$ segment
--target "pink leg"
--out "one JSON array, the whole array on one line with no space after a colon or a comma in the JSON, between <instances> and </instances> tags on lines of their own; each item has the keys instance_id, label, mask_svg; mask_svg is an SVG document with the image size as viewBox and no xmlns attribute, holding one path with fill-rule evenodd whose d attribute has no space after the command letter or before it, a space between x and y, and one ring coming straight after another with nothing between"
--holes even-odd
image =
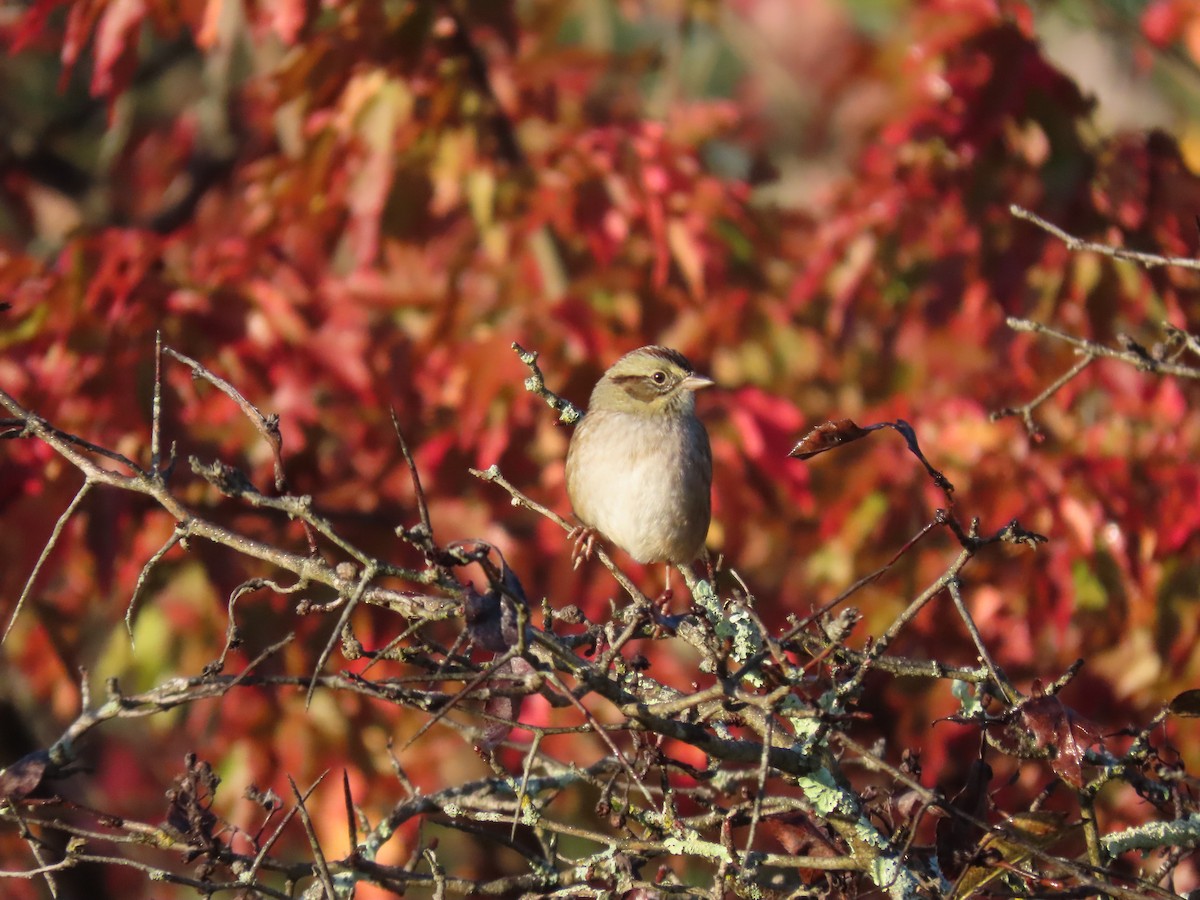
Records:
<instances>
[{"instance_id":1,"label":"pink leg","mask_svg":"<svg viewBox=\"0 0 1200 900\"><path fill-rule=\"evenodd\" d=\"M581 524L572 529L568 534L568 539L574 542L572 554L573 568L578 569L582 562L592 557L597 533L594 528Z\"/></svg>"}]
</instances>

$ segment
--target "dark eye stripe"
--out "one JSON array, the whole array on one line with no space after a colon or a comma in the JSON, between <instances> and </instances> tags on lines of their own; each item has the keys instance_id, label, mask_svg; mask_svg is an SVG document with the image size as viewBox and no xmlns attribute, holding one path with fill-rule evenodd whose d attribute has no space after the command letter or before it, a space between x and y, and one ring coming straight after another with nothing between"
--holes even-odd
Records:
<instances>
[{"instance_id":1,"label":"dark eye stripe","mask_svg":"<svg viewBox=\"0 0 1200 900\"><path fill-rule=\"evenodd\" d=\"M612 380L630 396L644 402L648 402L656 397L669 393L673 386L668 379L662 384L655 383L652 378L642 375L623 375L613 377Z\"/></svg>"}]
</instances>

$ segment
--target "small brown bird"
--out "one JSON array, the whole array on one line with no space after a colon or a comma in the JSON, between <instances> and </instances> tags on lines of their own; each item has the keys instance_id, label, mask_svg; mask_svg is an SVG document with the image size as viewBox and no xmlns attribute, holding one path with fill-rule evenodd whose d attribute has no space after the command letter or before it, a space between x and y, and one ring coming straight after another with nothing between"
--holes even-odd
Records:
<instances>
[{"instance_id":1,"label":"small brown bird","mask_svg":"<svg viewBox=\"0 0 1200 900\"><path fill-rule=\"evenodd\" d=\"M642 563L688 564L702 554L711 514L712 456L707 432L695 413L694 391L713 385L709 378L695 374L689 361L677 351L659 346L646 346L626 354L607 371L594 388L586 413L575 429L569 447L566 465L567 491L574 510L583 525L571 533L575 538L575 566L590 555L596 532L603 535Z\"/></svg>"}]
</instances>

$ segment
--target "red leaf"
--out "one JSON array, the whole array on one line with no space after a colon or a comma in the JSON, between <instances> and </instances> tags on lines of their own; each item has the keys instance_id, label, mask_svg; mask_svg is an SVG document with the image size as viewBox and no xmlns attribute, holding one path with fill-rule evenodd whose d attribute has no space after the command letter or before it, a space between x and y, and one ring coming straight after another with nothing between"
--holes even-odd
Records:
<instances>
[{"instance_id":1,"label":"red leaf","mask_svg":"<svg viewBox=\"0 0 1200 900\"><path fill-rule=\"evenodd\" d=\"M840 855L841 851L836 844L820 826L805 814L797 812L778 816L763 817L762 828L783 847L789 855L808 855L816 857L830 857Z\"/></svg>"},{"instance_id":2,"label":"red leaf","mask_svg":"<svg viewBox=\"0 0 1200 900\"><path fill-rule=\"evenodd\" d=\"M1147 40L1159 47L1167 47L1179 37L1183 30L1185 22L1183 8L1170 0L1157 0L1146 6L1141 15L1141 29Z\"/></svg>"},{"instance_id":3,"label":"red leaf","mask_svg":"<svg viewBox=\"0 0 1200 900\"><path fill-rule=\"evenodd\" d=\"M273 0L269 7L273 26L285 46L291 46L295 44L297 39L307 22L309 5L305 0Z\"/></svg>"},{"instance_id":4,"label":"red leaf","mask_svg":"<svg viewBox=\"0 0 1200 900\"><path fill-rule=\"evenodd\" d=\"M488 723L479 746L484 750L493 750L506 739L518 722L524 697L509 695L507 696L494 696L486 701L485 710L488 714L504 721ZM521 676L531 674L535 671L532 665L522 657L515 657L496 669L497 674ZM496 683L498 687L508 687L512 683L502 679Z\"/></svg>"},{"instance_id":5,"label":"red leaf","mask_svg":"<svg viewBox=\"0 0 1200 900\"><path fill-rule=\"evenodd\" d=\"M112 0L102 14L96 30L95 63L90 88L93 96L105 96L111 99L125 89L136 67L137 57L137 46L141 24L147 13L147 8L143 0Z\"/></svg>"},{"instance_id":6,"label":"red leaf","mask_svg":"<svg viewBox=\"0 0 1200 900\"><path fill-rule=\"evenodd\" d=\"M1021 707L1020 722L1033 738L1039 748L1052 749L1053 753L1050 764L1055 773L1075 787L1082 787L1084 780L1082 770L1083 760L1086 750L1100 741L1100 729L1068 707L1056 696L1035 696Z\"/></svg>"},{"instance_id":7,"label":"red leaf","mask_svg":"<svg viewBox=\"0 0 1200 900\"><path fill-rule=\"evenodd\" d=\"M43 35L46 23L51 13L58 7L66 4L67 0L38 0L24 12L14 29L8 48L9 54L15 54L29 47L35 40Z\"/></svg>"}]
</instances>

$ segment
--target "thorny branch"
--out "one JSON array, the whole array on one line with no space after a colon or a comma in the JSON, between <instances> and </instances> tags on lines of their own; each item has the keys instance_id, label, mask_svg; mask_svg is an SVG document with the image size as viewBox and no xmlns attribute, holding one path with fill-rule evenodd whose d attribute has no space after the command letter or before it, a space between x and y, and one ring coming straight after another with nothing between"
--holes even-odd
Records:
<instances>
[{"instance_id":1,"label":"thorny branch","mask_svg":"<svg viewBox=\"0 0 1200 900\"><path fill-rule=\"evenodd\" d=\"M745 585L687 575L695 606L681 615L663 615L603 551L598 556L631 601L606 621L591 621L576 607L534 609L504 558L482 540L439 545L410 452L396 427L418 499L420 526L397 531L426 558L426 569L404 569L351 545L304 497L263 495L242 473L220 462L191 464L192 473L249 510L283 512L309 526L310 546L304 555L238 533L199 516L160 475L160 402L156 400L150 471L51 425L0 391L11 437L40 441L78 469L85 481L48 542L98 489L130 491L150 498L178 522L175 532L144 566L129 606L142 593L149 570L205 539L295 579L288 587L268 572L241 585L229 598L226 646L208 667L127 696L114 680L94 705L83 677L81 710L56 740L0 772L0 826L24 837L31 865L4 877L46 878L84 861L127 868L204 893L348 897L359 883L448 894L601 894L638 890L682 896L720 896L724 888L781 894L883 892L894 898L949 894L975 871L980 856L999 846L1016 885L1045 874L1072 891L1100 892L1116 897L1171 896L1154 883L1057 854L1069 824L1036 838L997 811L968 807L920 784L919 765L907 756L899 767L856 739L871 676L942 680L964 700L960 720L1018 746L1055 708L1042 693L1022 694L993 663L967 612L965 571L992 544L1044 541L1012 522L989 534L956 519L952 485L926 458L909 423L882 423L900 433L948 504L881 569L775 634L764 624ZM295 788L288 804L267 792L247 793L262 810L262 824L252 833L226 822L214 772L197 757L189 757L159 825L85 808L66 798L91 735L115 720L147 719L204 701L229 702L240 691L357 697L425 719L427 728L449 729L475 748L491 774L421 793L394 758L396 802L373 823L358 809L346 778L344 804L350 850L338 858L321 844L310 811L311 797ZM300 601L295 613L332 613L333 630L305 675L281 675L266 663L298 649L285 616L277 640L233 674L227 672L241 643L234 605L246 592L268 590L286 598L311 584L333 589L331 602ZM949 529L959 546L944 570L885 630L857 650L847 645L861 618L845 605L861 588L886 576L895 560L938 529ZM888 653L920 609L933 602L955 604L975 641L982 664L972 669ZM1159 750L1148 734L1124 755L1088 756L1093 793L1113 780L1168 792ZM481 880L455 870L454 856L438 853L438 836L450 833L523 860L523 870ZM630 650L639 642L682 642L697 659L695 689L686 692L657 679L653 664ZM393 638L372 650L356 632L356 610L365 604L400 616ZM569 528L569 522L531 499L494 468L474 474L508 492L516 506ZM921 801L902 808L889 793L857 784L851 760ZM533 353L516 348L533 372L528 388L565 416L574 408L548 390ZM932 810L955 827L953 841L917 839ZM712 889L691 887L667 864L681 858L713 879ZM586 766L562 749L561 735L589 743L594 762ZM381 864L383 849L402 840L412 851L407 865ZM270 421L226 385L242 411L271 432ZM211 384L225 384L197 363L162 349ZM521 715L533 696L551 713L533 723ZM487 583L476 589L461 573L468 566L482 571ZM339 639L346 670L330 673ZM384 577L408 582L411 592L380 585ZM44 839L53 832L71 837L64 849ZM373 675L371 664L390 661L389 675ZM44 564L38 562L22 595L27 595ZM359 655L370 664L350 670Z\"/></svg>"}]
</instances>

